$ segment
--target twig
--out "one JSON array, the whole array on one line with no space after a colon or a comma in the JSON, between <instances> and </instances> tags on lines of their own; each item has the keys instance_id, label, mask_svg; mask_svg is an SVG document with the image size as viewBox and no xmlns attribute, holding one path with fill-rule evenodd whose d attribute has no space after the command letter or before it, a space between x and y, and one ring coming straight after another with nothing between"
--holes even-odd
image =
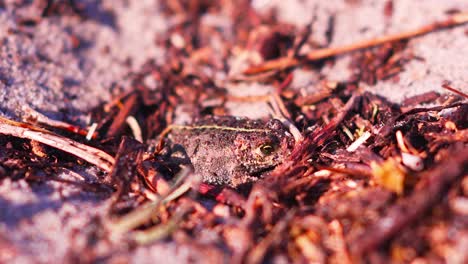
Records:
<instances>
[{"instance_id":1,"label":"twig","mask_svg":"<svg viewBox=\"0 0 468 264\"><path fill-rule=\"evenodd\" d=\"M113 157L103 151L53 133L44 129L38 128L28 124L14 121L0 117L0 134L8 135L33 140L58 149L71 154L88 162L95 165L106 172L110 172L115 161Z\"/></svg>"},{"instance_id":2,"label":"twig","mask_svg":"<svg viewBox=\"0 0 468 264\"><path fill-rule=\"evenodd\" d=\"M272 245L278 244L277 243L282 240L278 240L282 233L285 232L289 224L293 218L297 210L292 209L285 215L283 219L279 220L273 228L266 237L257 244L249 253L246 257L246 263L263 263L265 259L266 254Z\"/></svg>"},{"instance_id":3,"label":"twig","mask_svg":"<svg viewBox=\"0 0 468 264\"><path fill-rule=\"evenodd\" d=\"M428 171L421 176L422 180L411 195L401 200L396 204L391 207L383 218L379 219L372 225L366 228L366 231L350 243L351 250L356 257L361 257L367 252L371 251L402 230L402 229L423 216L424 212L440 199L444 191L449 186L458 178L466 174L468 169L468 153L466 147L461 146L457 149L451 151L443 162L439 164L432 170Z\"/></svg>"},{"instance_id":4,"label":"twig","mask_svg":"<svg viewBox=\"0 0 468 264\"><path fill-rule=\"evenodd\" d=\"M466 105L466 103L459 102L443 106L439 106L424 108L415 108L408 110L408 111L401 114L396 118L396 121L402 120L404 118L410 115L411 115L423 112L436 111L440 111L445 109L458 107L464 105Z\"/></svg>"},{"instance_id":5,"label":"twig","mask_svg":"<svg viewBox=\"0 0 468 264\"><path fill-rule=\"evenodd\" d=\"M30 123L36 123L42 125L67 131L91 138L95 138L97 136L93 133L95 132L91 133L85 129L62 121L56 120L51 119L39 112L26 105L21 107L24 113L23 121Z\"/></svg>"},{"instance_id":6,"label":"twig","mask_svg":"<svg viewBox=\"0 0 468 264\"><path fill-rule=\"evenodd\" d=\"M138 101L138 95L136 94L132 94L127 98L126 99L121 108L115 117L107 132L106 136L109 137L115 136L119 133L120 133L126 123L127 116L131 116L134 111Z\"/></svg>"},{"instance_id":7,"label":"twig","mask_svg":"<svg viewBox=\"0 0 468 264\"><path fill-rule=\"evenodd\" d=\"M461 25L468 22L468 13L461 13L452 16L446 20L433 23L414 30L375 38L352 44L339 47L324 48L312 51L301 58L291 57L283 57L278 59L267 61L263 64L251 67L244 72L245 75L252 75L269 71L283 69L299 65L299 64L331 57L354 51L397 41L404 40L423 35L434 31L456 26Z\"/></svg>"},{"instance_id":8,"label":"twig","mask_svg":"<svg viewBox=\"0 0 468 264\"><path fill-rule=\"evenodd\" d=\"M273 117L279 120L287 127L289 131L293 136L295 140L296 143L300 142L304 139L301 133L297 127L290 121L291 119L291 115L284 104L283 100L281 98L277 93L273 93L270 97L270 98L269 102L272 109L272 113Z\"/></svg>"},{"instance_id":9,"label":"twig","mask_svg":"<svg viewBox=\"0 0 468 264\"><path fill-rule=\"evenodd\" d=\"M448 90L461 96L465 98L465 99L468 98L468 95L459 90L456 89L450 86L449 84L445 83L441 85L443 86L442 87Z\"/></svg>"},{"instance_id":10,"label":"twig","mask_svg":"<svg viewBox=\"0 0 468 264\"><path fill-rule=\"evenodd\" d=\"M308 39L312 33L312 25L315 21L316 20L316 16L315 14L311 22L307 24L304 30L299 37L300 38L295 39L296 44L295 42L292 52L289 54L288 53L288 57L296 57L298 56L301 49L306 43Z\"/></svg>"}]
</instances>

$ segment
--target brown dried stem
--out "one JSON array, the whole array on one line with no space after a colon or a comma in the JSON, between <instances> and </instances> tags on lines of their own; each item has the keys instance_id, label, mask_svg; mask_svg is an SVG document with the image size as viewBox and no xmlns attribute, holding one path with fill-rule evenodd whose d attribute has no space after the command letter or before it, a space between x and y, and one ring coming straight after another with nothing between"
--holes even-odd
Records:
<instances>
[{"instance_id":1,"label":"brown dried stem","mask_svg":"<svg viewBox=\"0 0 468 264\"><path fill-rule=\"evenodd\" d=\"M293 67L306 62L315 61L362 49L368 48L384 44L408 39L435 31L464 24L468 22L468 13L461 13L452 16L446 20L433 23L414 30L380 37L348 45L337 47L326 48L315 50L301 57L284 57L273 60L269 60L262 64L248 68L244 73L246 75L252 75L274 70L283 69Z\"/></svg>"},{"instance_id":2,"label":"brown dried stem","mask_svg":"<svg viewBox=\"0 0 468 264\"><path fill-rule=\"evenodd\" d=\"M443 88L448 90L461 96L465 98L466 99L468 98L468 94L466 94L459 90L452 87L448 84L442 84L442 86Z\"/></svg>"},{"instance_id":3,"label":"brown dried stem","mask_svg":"<svg viewBox=\"0 0 468 264\"><path fill-rule=\"evenodd\" d=\"M58 149L71 154L88 162L95 165L106 172L110 172L115 161L113 157L103 151L53 133L44 129L38 128L28 124L14 121L0 117L0 134L9 135L16 137L33 140Z\"/></svg>"},{"instance_id":4,"label":"brown dried stem","mask_svg":"<svg viewBox=\"0 0 468 264\"><path fill-rule=\"evenodd\" d=\"M468 153L466 148L462 145L448 152L446 159L436 166L433 170L425 172L420 183L416 186L416 190L409 196L401 200L387 211L386 215L367 228L365 232L351 243L351 249L355 256L362 256L367 252L371 251L399 232L405 227L417 220L435 203L439 200L445 190L449 186L458 178L466 174L468 169Z\"/></svg>"}]
</instances>

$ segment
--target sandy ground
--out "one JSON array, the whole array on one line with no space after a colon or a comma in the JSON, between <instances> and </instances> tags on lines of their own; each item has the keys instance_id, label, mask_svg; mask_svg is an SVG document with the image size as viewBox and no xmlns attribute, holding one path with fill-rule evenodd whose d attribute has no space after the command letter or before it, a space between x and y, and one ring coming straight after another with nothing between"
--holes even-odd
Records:
<instances>
[{"instance_id":1,"label":"sandy ground","mask_svg":"<svg viewBox=\"0 0 468 264\"><path fill-rule=\"evenodd\" d=\"M74 17L51 17L30 28L18 25L17 19L34 13L34 6L16 7L14 0L7 0L0 10L0 113L11 118L21 117L23 105L27 105L53 118L72 120L83 123L86 117L83 113L128 87L128 75L139 68L147 59L154 59L159 63L165 63L164 49L155 44L159 34L167 30L170 21L161 16L158 1L149 0L129 1L123 0L83 1L90 19L78 22ZM0 262L13 260L18 263L39 262L65 262L73 252L71 245L80 244L83 238L80 231L95 217L104 214L108 205L107 197L98 197L71 186L52 182L31 187L27 182L5 179L0 182ZM468 2L463 0L435 1L394 0L394 14L389 20L381 16L385 1L371 0L353 1L333 0L323 1L317 0L301 1L259 0L253 2L261 12L269 8L277 8L280 19L301 26L306 25L316 13L313 38L320 43L325 41L326 22L331 15L335 16L335 31L331 46L337 46L388 33L393 33L411 29L444 18L448 10L468 10ZM421 60L413 60L406 64L398 80L382 81L373 86L362 85L364 89L380 94L395 102L400 102L406 97L430 91L447 92L440 87L443 81L449 80L453 86L468 93L468 49L468 25L429 34L410 41L408 47ZM167 262L186 262L193 258L202 261L203 252L194 252L174 243L161 243L135 250L99 248L103 255L116 250L135 263L152 263L158 259ZM351 74L348 69L350 55L345 55L338 58L333 66L323 68L321 74L332 80L340 81L347 80ZM296 69L293 87L306 90L318 83L319 73L310 70ZM231 114L257 117L267 115L267 106L254 106L261 111L251 111L248 104L234 104L230 106ZM240 93L244 90L264 94L272 89L267 86L254 83L255 89L243 86L227 86L231 94ZM85 45L75 50L72 36L78 36ZM97 172L91 168L83 170L92 177ZM15 250L5 255L1 250L9 247ZM74 177L65 172L63 177ZM69 241L68 237L73 237L74 241Z\"/></svg>"}]
</instances>

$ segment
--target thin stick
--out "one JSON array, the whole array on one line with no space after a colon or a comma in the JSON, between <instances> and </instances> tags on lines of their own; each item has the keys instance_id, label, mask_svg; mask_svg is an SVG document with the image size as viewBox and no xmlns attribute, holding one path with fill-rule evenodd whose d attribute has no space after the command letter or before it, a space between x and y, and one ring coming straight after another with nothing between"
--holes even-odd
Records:
<instances>
[{"instance_id":1,"label":"thin stick","mask_svg":"<svg viewBox=\"0 0 468 264\"><path fill-rule=\"evenodd\" d=\"M93 133L90 134L90 132L78 126L66 123L66 122L51 119L39 112L29 106L25 105L26 106L22 106L22 111L23 110L25 114L23 120L24 121L30 123L35 123L48 126L54 128L60 129L74 133L84 136L88 136L88 133L90 138L94 138L97 136Z\"/></svg>"},{"instance_id":2,"label":"thin stick","mask_svg":"<svg viewBox=\"0 0 468 264\"><path fill-rule=\"evenodd\" d=\"M456 89L447 84L442 84L442 87L448 90L461 96L465 98L468 98L468 95L459 90Z\"/></svg>"},{"instance_id":3,"label":"thin stick","mask_svg":"<svg viewBox=\"0 0 468 264\"><path fill-rule=\"evenodd\" d=\"M350 52L375 46L407 39L429 33L435 31L464 24L468 22L468 13L461 13L452 16L446 20L433 23L414 30L380 37L344 46L332 48L325 48L312 51L304 56L299 58L289 57L283 57L278 59L267 61L260 65L251 67L244 72L245 75L252 75L269 71L283 69L296 66L302 63L318 60Z\"/></svg>"},{"instance_id":4,"label":"thin stick","mask_svg":"<svg viewBox=\"0 0 468 264\"><path fill-rule=\"evenodd\" d=\"M106 172L110 172L115 161L113 157L103 151L53 133L44 129L36 128L33 126L25 123L13 121L5 118L0 118L0 134L8 135L33 140L58 149L71 154L88 162L95 165Z\"/></svg>"}]
</instances>

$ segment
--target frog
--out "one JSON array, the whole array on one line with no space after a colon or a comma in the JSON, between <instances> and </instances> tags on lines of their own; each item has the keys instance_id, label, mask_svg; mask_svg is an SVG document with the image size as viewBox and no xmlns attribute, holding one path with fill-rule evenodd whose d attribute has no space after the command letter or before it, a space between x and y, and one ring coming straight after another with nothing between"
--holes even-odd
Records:
<instances>
[{"instance_id":1,"label":"frog","mask_svg":"<svg viewBox=\"0 0 468 264\"><path fill-rule=\"evenodd\" d=\"M181 150L188 158L196 174L200 176L204 183L221 186L229 186L233 188L250 184L262 178L285 160L290 155L295 143L294 138L284 124L279 119L261 120L230 116L207 116L187 125L173 125L168 137L175 149Z\"/></svg>"}]
</instances>

